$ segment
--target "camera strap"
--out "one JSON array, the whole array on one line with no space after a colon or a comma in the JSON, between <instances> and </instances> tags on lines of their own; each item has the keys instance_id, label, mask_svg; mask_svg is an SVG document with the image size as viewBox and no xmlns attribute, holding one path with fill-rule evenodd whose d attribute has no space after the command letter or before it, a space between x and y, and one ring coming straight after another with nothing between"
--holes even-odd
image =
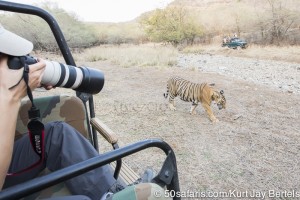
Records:
<instances>
[{"instance_id":1,"label":"camera strap","mask_svg":"<svg viewBox=\"0 0 300 200\"><path fill-rule=\"evenodd\" d=\"M27 90L27 94L30 100L32 105L28 112L29 120L27 126L30 139L31 145L33 149L40 158L37 162L28 167L17 172L10 173L6 174L9 176L18 175L22 173L26 172L38 166L43 163L45 155L44 148L45 150L44 143L44 124L41 122L40 117L40 110L34 105L32 92L28 84L29 80L29 67L25 62L24 58L21 58L21 61L24 67L23 77L26 84Z\"/></svg>"}]
</instances>

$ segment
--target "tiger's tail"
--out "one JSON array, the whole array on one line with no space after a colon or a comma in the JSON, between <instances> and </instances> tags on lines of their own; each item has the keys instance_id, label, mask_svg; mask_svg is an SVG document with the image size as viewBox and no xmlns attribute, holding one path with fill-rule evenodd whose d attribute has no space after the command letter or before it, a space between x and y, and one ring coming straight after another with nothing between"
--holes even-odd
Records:
<instances>
[{"instance_id":1,"label":"tiger's tail","mask_svg":"<svg viewBox=\"0 0 300 200\"><path fill-rule=\"evenodd\" d=\"M166 93L163 94L166 99L167 99L167 98L169 95L169 89L167 84L167 89Z\"/></svg>"}]
</instances>

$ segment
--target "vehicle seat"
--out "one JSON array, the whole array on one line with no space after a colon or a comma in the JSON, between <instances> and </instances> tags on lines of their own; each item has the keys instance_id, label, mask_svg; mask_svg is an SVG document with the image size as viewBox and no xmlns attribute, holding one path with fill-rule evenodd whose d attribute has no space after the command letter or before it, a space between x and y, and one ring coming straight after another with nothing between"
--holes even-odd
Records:
<instances>
[{"instance_id":1,"label":"vehicle seat","mask_svg":"<svg viewBox=\"0 0 300 200\"><path fill-rule=\"evenodd\" d=\"M86 138L91 141L90 136L87 125L87 119L84 105L80 99L75 96L60 95L56 96L40 97L34 99L34 103L40 110L41 118L43 123L45 124L52 121L63 121L67 123L78 130ZM48 198L56 196L62 196L71 195L71 194L63 182L54 186L48 188L39 192L26 197L22 198L23 200ZM15 140L21 137L25 133L27 133L28 113L29 108L30 110L31 102L27 99L22 101L21 106L17 120L17 124L15 136ZM117 143L118 139L114 132L98 119L93 117L89 122L93 128L105 138L109 143L113 145ZM125 163L123 163L120 173L120 177L126 185L133 183L140 177ZM45 169L40 175L43 175L49 173L49 169ZM115 167L115 161L111 165L114 170Z\"/></svg>"},{"instance_id":2,"label":"vehicle seat","mask_svg":"<svg viewBox=\"0 0 300 200\"><path fill-rule=\"evenodd\" d=\"M40 110L41 118L43 123L45 124L52 121L63 121L67 123L77 129L86 138L90 139L89 136L87 126L87 120L84 106L81 100L75 96L60 95L60 96L39 97L34 99L34 103ZM27 133L28 113L27 113L31 106L31 102L28 100L22 100L21 106L17 120L17 123L15 139L19 138L25 133ZM54 196L61 196L70 195L69 191L66 187L64 183L60 183L60 184L53 186L24 198L24 200L30 199L34 199L47 198ZM41 175L49 173L49 169L45 169L41 174Z\"/></svg>"}]
</instances>

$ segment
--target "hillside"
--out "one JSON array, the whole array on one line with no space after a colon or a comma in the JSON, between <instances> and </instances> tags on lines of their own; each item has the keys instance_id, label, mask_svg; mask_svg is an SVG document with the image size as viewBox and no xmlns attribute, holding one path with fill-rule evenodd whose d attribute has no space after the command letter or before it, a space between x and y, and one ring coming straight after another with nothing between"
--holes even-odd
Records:
<instances>
[{"instance_id":1,"label":"hillside","mask_svg":"<svg viewBox=\"0 0 300 200\"><path fill-rule=\"evenodd\" d=\"M219 36L230 35L235 32L240 36L245 38L249 41L261 44L265 43L276 44L283 41L290 44L299 44L300 39L298 35L298 30L300 26L300 16L298 13L300 6L300 1L296 0L288 0L286 1L280 0L205 0L175 0L168 6L180 6L186 8L190 14L192 13L199 23L205 27L205 34L213 36Z\"/></svg>"},{"instance_id":2,"label":"hillside","mask_svg":"<svg viewBox=\"0 0 300 200\"><path fill-rule=\"evenodd\" d=\"M100 43L119 44L124 43L139 43L147 39L144 37L146 37L138 22L138 19L127 22L113 23L109 23L99 22L89 23L90 25L94 27L95 32L96 32L99 39Z\"/></svg>"},{"instance_id":3,"label":"hillside","mask_svg":"<svg viewBox=\"0 0 300 200\"><path fill-rule=\"evenodd\" d=\"M183 6L197 8L206 8L215 7L232 6L236 6L239 4L243 4L249 6L254 6L257 8L264 9L269 6L270 3L280 3L282 7L288 8L289 9L296 10L299 8L300 2L296 0L288 0L284 1L280 0L270 0L272 1L264 0L175 0L168 5L170 6Z\"/></svg>"},{"instance_id":4,"label":"hillside","mask_svg":"<svg viewBox=\"0 0 300 200\"><path fill-rule=\"evenodd\" d=\"M298 33L300 25L300 15L297 13L300 8L300 1L296 0L209 0L175 0L168 5L166 9L173 7L179 7L184 9L185 11L197 25L203 29L203 36L193 43L220 43L223 36L232 36L234 32L240 37L246 39L249 43L263 45L300 45L300 37ZM107 43L118 44L126 42L135 43L139 43L147 41L147 37L140 23L141 19L146 18L152 15L154 11L143 13L143 14L131 21L122 23L94 23L92 24L97 32L101 43Z\"/></svg>"}]
</instances>

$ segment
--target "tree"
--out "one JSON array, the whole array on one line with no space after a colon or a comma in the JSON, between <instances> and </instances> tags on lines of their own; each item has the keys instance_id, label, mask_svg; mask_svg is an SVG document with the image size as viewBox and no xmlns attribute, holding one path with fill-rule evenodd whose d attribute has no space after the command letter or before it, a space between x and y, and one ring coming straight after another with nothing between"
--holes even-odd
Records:
<instances>
[{"instance_id":1,"label":"tree","mask_svg":"<svg viewBox=\"0 0 300 200\"><path fill-rule=\"evenodd\" d=\"M269 30L271 37L271 44L275 44L279 45L281 41L285 39L286 34L291 27L295 20L295 17L292 12L286 9L282 6L282 1L278 0L268 0L271 10L271 18L269 21Z\"/></svg>"},{"instance_id":2,"label":"tree","mask_svg":"<svg viewBox=\"0 0 300 200\"><path fill-rule=\"evenodd\" d=\"M281 0L265 0L267 6L265 12L258 15L257 23L257 27L259 27L262 40L266 43L275 45L279 45L285 42L291 42L288 36L291 29L298 23L297 20L299 20L299 15L294 11L286 5L284 5L288 2Z\"/></svg>"},{"instance_id":3,"label":"tree","mask_svg":"<svg viewBox=\"0 0 300 200\"><path fill-rule=\"evenodd\" d=\"M193 18L188 15L187 11L182 7L178 7L172 6L165 9L158 9L154 11L154 12L144 16L140 22L150 40L157 42L161 42L170 43L175 46L182 42L186 41L191 44L192 44L197 36L201 36L203 33L201 26L197 24Z\"/></svg>"}]
</instances>

